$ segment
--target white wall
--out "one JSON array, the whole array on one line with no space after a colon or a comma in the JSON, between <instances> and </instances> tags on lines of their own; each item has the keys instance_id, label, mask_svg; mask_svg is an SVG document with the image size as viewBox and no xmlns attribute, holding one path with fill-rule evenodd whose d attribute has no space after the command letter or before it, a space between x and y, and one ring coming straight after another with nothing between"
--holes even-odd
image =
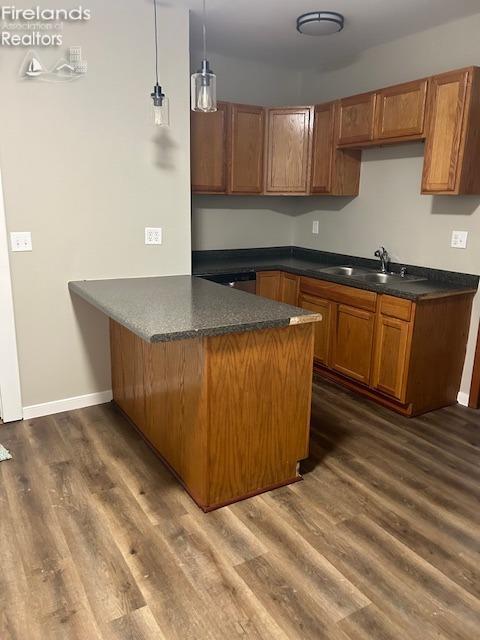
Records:
<instances>
[{"instance_id":1,"label":"white wall","mask_svg":"<svg viewBox=\"0 0 480 640\"><path fill-rule=\"evenodd\" d=\"M396 261L480 274L480 197L420 196L420 187L423 158L423 144L364 150L359 197L354 199L325 197L316 199L316 210L296 217L294 228L294 243L301 246L369 257L380 244L385 245ZM472 17L411 36L369 50L349 67L321 75L303 75L303 101L324 101L473 64L480 64L480 14ZM480 298L477 294L461 392L469 391L480 308ZM469 231L468 249L464 250L450 249L450 236L453 229ZM320 220L320 235L312 236L311 230L312 220Z\"/></svg>"},{"instance_id":2,"label":"white wall","mask_svg":"<svg viewBox=\"0 0 480 640\"><path fill-rule=\"evenodd\" d=\"M19 79L18 72L25 50L2 48L0 117L2 124L0 139L0 162L3 173L8 230L32 230L34 252L11 254L11 259L23 402L26 406L110 389L107 321L103 316L84 303L71 298L67 289L68 280L187 273L190 269L189 116L189 52L188 15L185 9L162 7L159 11L161 67L161 79L171 101L171 128L166 131L154 130L150 94L154 83L153 12L151 2L122 3L121 9L103 0L89 0L93 18L86 24L67 24L64 30L65 46L81 45L90 68L85 78L68 84L50 84ZM162 247L143 246L144 226L163 226L165 240ZM47 48L40 53L46 64L53 64L61 53ZM50 0L48 7L65 7L62 0ZM16 1L17 8L31 7L31 1Z\"/></svg>"},{"instance_id":3,"label":"white wall","mask_svg":"<svg viewBox=\"0 0 480 640\"><path fill-rule=\"evenodd\" d=\"M289 198L203 195L194 195L192 201L192 247L197 250L289 245L292 241L294 220L292 216L296 211L297 198ZM300 72L288 70L270 65L231 58L213 53L208 55L212 67L217 76L217 86L219 99L232 102L243 102L267 106L295 105L299 103L302 77ZM192 69L197 69L202 54L192 52L191 61Z\"/></svg>"}]
</instances>

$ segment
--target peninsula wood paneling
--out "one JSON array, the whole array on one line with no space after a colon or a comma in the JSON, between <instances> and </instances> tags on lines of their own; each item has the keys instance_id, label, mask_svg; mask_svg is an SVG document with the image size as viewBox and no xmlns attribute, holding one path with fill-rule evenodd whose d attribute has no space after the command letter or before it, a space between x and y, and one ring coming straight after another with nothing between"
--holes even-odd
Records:
<instances>
[{"instance_id":1,"label":"peninsula wood paneling","mask_svg":"<svg viewBox=\"0 0 480 640\"><path fill-rule=\"evenodd\" d=\"M181 481L198 504L206 510L297 480L297 462L308 455L308 446L314 335L314 324L310 323L282 328L150 344L111 320L111 345L114 400Z\"/></svg>"},{"instance_id":2,"label":"peninsula wood paneling","mask_svg":"<svg viewBox=\"0 0 480 640\"><path fill-rule=\"evenodd\" d=\"M308 456L308 446L313 356L313 323L285 329L247 332L208 339L208 367L210 416L209 433L209 505L218 505L236 499L240 495L251 493L296 479L296 462Z\"/></svg>"}]
</instances>

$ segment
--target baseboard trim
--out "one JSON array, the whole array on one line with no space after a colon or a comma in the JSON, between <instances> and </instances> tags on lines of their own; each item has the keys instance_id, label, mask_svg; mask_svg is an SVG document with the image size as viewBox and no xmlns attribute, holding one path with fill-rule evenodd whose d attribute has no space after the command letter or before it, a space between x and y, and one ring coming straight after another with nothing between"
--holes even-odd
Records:
<instances>
[{"instance_id":1,"label":"baseboard trim","mask_svg":"<svg viewBox=\"0 0 480 640\"><path fill-rule=\"evenodd\" d=\"M111 389L106 391L83 395L35 405L27 406L23 408L23 419L27 420L50 415L58 413L87 407L110 402L113 397Z\"/></svg>"},{"instance_id":2,"label":"baseboard trim","mask_svg":"<svg viewBox=\"0 0 480 640\"><path fill-rule=\"evenodd\" d=\"M464 392L459 392L457 398L457 400L460 405L468 407L469 405L469 394Z\"/></svg>"}]
</instances>

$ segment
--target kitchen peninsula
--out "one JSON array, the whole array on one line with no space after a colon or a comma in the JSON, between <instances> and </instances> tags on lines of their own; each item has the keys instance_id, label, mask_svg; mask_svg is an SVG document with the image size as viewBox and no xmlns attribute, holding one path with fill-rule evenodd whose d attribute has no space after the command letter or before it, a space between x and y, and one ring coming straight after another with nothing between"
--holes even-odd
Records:
<instances>
[{"instance_id":1,"label":"kitchen peninsula","mask_svg":"<svg viewBox=\"0 0 480 640\"><path fill-rule=\"evenodd\" d=\"M70 282L69 289L110 317L113 400L181 482L198 505L205 511L299 480L298 461L308 456L308 448L315 322L321 320L321 315L188 276L158 277Z\"/></svg>"}]
</instances>

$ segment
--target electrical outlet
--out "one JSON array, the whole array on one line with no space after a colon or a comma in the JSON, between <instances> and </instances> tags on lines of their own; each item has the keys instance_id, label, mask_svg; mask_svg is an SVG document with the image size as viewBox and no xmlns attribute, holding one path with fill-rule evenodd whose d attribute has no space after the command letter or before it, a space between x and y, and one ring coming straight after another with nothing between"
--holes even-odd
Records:
<instances>
[{"instance_id":1,"label":"electrical outlet","mask_svg":"<svg viewBox=\"0 0 480 640\"><path fill-rule=\"evenodd\" d=\"M31 232L11 232L10 236L11 242L11 248L12 252L21 252L32 251L32 241Z\"/></svg>"},{"instance_id":2,"label":"electrical outlet","mask_svg":"<svg viewBox=\"0 0 480 640\"><path fill-rule=\"evenodd\" d=\"M145 245L162 245L162 228L158 228L146 227L145 230Z\"/></svg>"},{"instance_id":3,"label":"electrical outlet","mask_svg":"<svg viewBox=\"0 0 480 640\"><path fill-rule=\"evenodd\" d=\"M318 235L319 233L319 221L313 221L312 228L312 234Z\"/></svg>"},{"instance_id":4,"label":"electrical outlet","mask_svg":"<svg viewBox=\"0 0 480 640\"><path fill-rule=\"evenodd\" d=\"M452 231L451 244L451 248L455 248L466 249L467 245L468 232L464 231L456 231Z\"/></svg>"}]
</instances>

